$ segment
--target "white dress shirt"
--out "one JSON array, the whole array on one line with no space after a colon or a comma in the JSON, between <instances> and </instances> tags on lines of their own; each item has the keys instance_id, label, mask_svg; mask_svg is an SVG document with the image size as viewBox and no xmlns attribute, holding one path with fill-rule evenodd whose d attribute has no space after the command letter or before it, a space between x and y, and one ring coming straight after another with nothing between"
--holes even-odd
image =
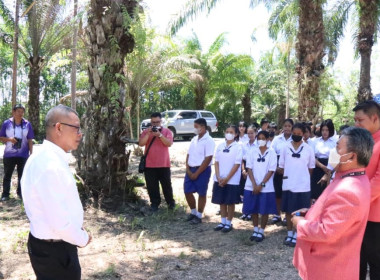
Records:
<instances>
[{"instance_id":1,"label":"white dress shirt","mask_svg":"<svg viewBox=\"0 0 380 280\"><path fill-rule=\"evenodd\" d=\"M252 149L253 150L255 148L259 147L258 146L256 142L258 141L256 139L251 145L249 141L248 142L244 144L240 144L242 145L243 153L243 160L247 160L248 155Z\"/></svg>"},{"instance_id":2,"label":"white dress shirt","mask_svg":"<svg viewBox=\"0 0 380 280\"><path fill-rule=\"evenodd\" d=\"M287 140L285 137L283 133L281 135L275 136L271 144L271 148L274 149L277 155L280 155L282 149L286 144L291 142L292 141L292 137L290 136Z\"/></svg>"},{"instance_id":3,"label":"white dress shirt","mask_svg":"<svg viewBox=\"0 0 380 280\"><path fill-rule=\"evenodd\" d=\"M215 147L215 143L210 135L207 131L200 140L198 135L197 135L192 139L188 152L188 165L191 167L196 167L200 166L206 157L215 155L214 154ZM212 163L210 162L209 167Z\"/></svg>"},{"instance_id":4,"label":"white dress shirt","mask_svg":"<svg viewBox=\"0 0 380 280\"><path fill-rule=\"evenodd\" d=\"M82 230L83 224L83 209L73 175L70 170L68 162L69 156L63 149L46 139L42 145L40 151L32 154L25 166L21 182L23 199L27 216L30 222L30 229L33 236L39 239L61 239L71 244L82 247L87 244L89 237L86 231Z\"/></svg>"},{"instance_id":5,"label":"white dress shirt","mask_svg":"<svg viewBox=\"0 0 380 280\"><path fill-rule=\"evenodd\" d=\"M335 137L333 136L325 140L321 137L317 138L314 142L314 151L316 158L322 158L326 159L330 157L329 156L331 150L336 148L336 144L337 142Z\"/></svg>"},{"instance_id":6,"label":"white dress shirt","mask_svg":"<svg viewBox=\"0 0 380 280\"><path fill-rule=\"evenodd\" d=\"M241 144L245 144L250 141L249 140L248 134L244 134L243 137L240 137L239 135L239 142L243 143Z\"/></svg>"},{"instance_id":7,"label":"white dress shirt","mask_svg":"<svg viewBox=\"0 0 380 280\"><path fill-rule=\"evenodd\" d=\"M240 181L241 173L241 165L243 156L242 145L234 141L228 147L226 142L219 144L216 150L215 155L215 162L219 162L219 174L220 178L226 178L229 174L233 168L236 163L240 165L237 171L233 175L227 183L227 184L232 185L239 185ZM214 174L214 181L217 182L216 174Z\"/></svg>"}]
</instances>

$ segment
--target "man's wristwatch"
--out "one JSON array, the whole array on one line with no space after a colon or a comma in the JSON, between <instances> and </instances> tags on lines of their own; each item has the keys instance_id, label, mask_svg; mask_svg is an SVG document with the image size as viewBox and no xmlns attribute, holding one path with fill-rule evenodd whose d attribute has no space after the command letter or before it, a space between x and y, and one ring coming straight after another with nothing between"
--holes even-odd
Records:
<instances>
[{"instance_id":1,"label":"man's wristwatch","mask_svg":"<svg viewBox=\"0 0 380 280\"><path fill-rule=\"evenodd\" d=\"M261 187L265 188L263 187L265 187L265 183L261 183Z\"/></svg>"},{"instance_id":2,"label":"man's wristwatch","mask_svg":"<svg viewBox=\"0 0 380 280\"><path fill-rule=\"evenodd\" d=\"M164 134L160 133L159 137L160 139L163 135Z\"/></svg>"}]
</instances>

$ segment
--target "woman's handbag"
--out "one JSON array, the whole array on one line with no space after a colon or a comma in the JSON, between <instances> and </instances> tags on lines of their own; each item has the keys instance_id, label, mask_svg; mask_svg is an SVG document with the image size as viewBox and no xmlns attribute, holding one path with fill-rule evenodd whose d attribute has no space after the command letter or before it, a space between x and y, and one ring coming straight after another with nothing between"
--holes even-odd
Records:
<instances>
[{"instance_id":1,"label":"woman's handbag","mask_svg":"<svg viewBox=\"0 0 380 280\"><path fill-rule=\"evenodd\" d=\"M145 154L142 156L141 157L138 169L139 174L140 173L144 173L146 166L146 158L152 145L156 138L157 137L153 137L153 138L147 149Z\"/></svg>"}]
</instances>

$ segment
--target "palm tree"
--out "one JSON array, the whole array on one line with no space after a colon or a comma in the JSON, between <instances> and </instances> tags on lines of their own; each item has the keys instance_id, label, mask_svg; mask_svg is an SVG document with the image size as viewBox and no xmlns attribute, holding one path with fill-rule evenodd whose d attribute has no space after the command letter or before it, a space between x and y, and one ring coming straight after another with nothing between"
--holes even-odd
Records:
<instances>
[{"instance_id":1,"label":"palm tree","mask_svg":"<svg viewBox=\"0 0 380 280\"><path fill-rule=\"evenodd\" d=\"M86 184L90 186L95 199L111 195L118 191L125 191L129 157L125 150L125 144L122 136L128 136L127 126L125 120L126 106L130 101L125 89L123 70L126 54L132 52L134 47L134 40L132 35L129 31L130 22L138 6L138 1L124 0L107 0L101 1L91 0L88 15L88 43L90 60L88 65L89 85L89 95L86 112L83 118L85 135L78 159L80 160L79 173L84 177Z\"/></svg>"}]
</instances>

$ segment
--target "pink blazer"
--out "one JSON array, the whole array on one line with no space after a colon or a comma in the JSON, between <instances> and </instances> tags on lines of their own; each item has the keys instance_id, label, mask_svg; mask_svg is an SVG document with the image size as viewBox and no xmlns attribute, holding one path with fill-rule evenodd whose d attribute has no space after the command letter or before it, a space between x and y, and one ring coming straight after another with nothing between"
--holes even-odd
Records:
<instances>
[{"instance_id":1,"label":"pink blazer","mask_svg":"<svg viewBox=\"0 0 380 280\"><path fill-rule=\"evenodd\" d=\"M362 171L365 169L359 169L341 173L337 173L334 180L325 190L308 212L304 220L299 222L297 226L297 243L294 253L293 264L297 268L302 279L307 280L334 280L338 279L351 280L359 280L360 249L367 221L369 210L371 192L370 187L370 183L366 175L356 176L341 178L342 176L355 171Z\"/></svg>"}]
</instances>

